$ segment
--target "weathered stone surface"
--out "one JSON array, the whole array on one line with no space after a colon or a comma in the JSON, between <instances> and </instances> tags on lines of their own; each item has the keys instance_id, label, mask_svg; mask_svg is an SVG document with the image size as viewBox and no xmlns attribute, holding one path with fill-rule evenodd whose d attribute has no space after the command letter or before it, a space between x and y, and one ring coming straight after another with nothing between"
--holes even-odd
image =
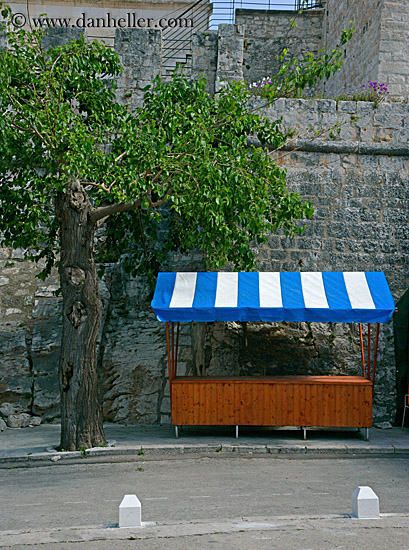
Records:
<instances>
[{"instance_id":1,"label":"weathered stone surface","mask_svg":"<svg viewBox=\"0 0 409 550\"><path fill-rule=\"evenodd\" d=\"M21 328L9 327L5 324L0 330L0 412L6 419L9 415L24 412L30 409L32 401L32 377L26 343L25 331Z\"/></svg>"},{"instance_id":2,"label":"weathered stone surface","mask_svg":"<svg viewBox=\"0 0 409 550\"><path fill-rule=\"evenodd\" d=\"M7 429L7 425L1 417L0 419L0 432L5 431Z\"/></svg>"},{"instance_id":3,"label":"weathered stone surface","mask_svg":"<svg viewBox=\"0 0 409 550\"><path fill-rule=\"evenodd\" d=\"M153 315L146 311L149 289L142 279L132 280L119 270L113 277L111 300L102 342L103 352L104 411L107 418L117 421L127 420L132 422L150 423L159 421L159 405L164 377L165 340L162 326L155 323Z\"/></svg>"},{"instance_id":4,"label":"weathered stone surface","mask_svg":"<svg viewBox=\"0 0 409 550\"><path fill-rule=\"evenodd\" d=\"M61 327L62 323L61 318L61 299L55 300L47 299L45 300L40 300L34 308L33 315L36 319L32 331L30 350L32 364L33 380L33 402L32 411L36 414L42 416L46 419L54 419L59 413L59 398L58 367L60 355L61 337Z\"/></svg>"},{"instance_id":5,"label":"weathered stone surface","mask_svg":"<svg viewBox=\"0 0 409 550\"><path fill-rule=\"evenodd\" d=\"M246 9L236 9L236 23L244 26L243 76L250 83L258 82L277 73L279 69L279 62L277 58L286 47L289 51L289 56L300 58L308 51L314 54L321 48L323 10L315 10L305 11L301 14L283 11L250 9L246 5ZM295 18L297 27L292 27L292 22Z\"/></svg>"},{"instance_id":6,"label":"weathered stone surface","mask_svg":"<svg viewBox=\"0 0 409 550\"><path fill-rule=\"evenodd\" d=\"M215 88L215 83L217 67L218 41L218 35L217 31L209 31L204 33L195 33L192 37L192 64L191 73L193 78L206 74L207 80L206 88L209 93L213 93Z\"/></svg>"},{"instance_id":7,"label":"weathered stone surface","mask_svg":"<svg viewBox=\"0 0 409 550\"><path fill-rule=\"evenodd\" d=\"M230 81L243 79L243 58L244 36L244 25L236 25L220 24L218 31L218 45L217 68L215 87L216 92L222 89Z\"/></svg>"},{"instance_id":8,"label":"weathered stone surface","mask_svg":"<svg viewBox=\"0 0 409 550\"><path fill-rule=\"evenodd\" d=\"M29 427L31 418L30 414L26 413L21 413L19 414L14 414L9 416L7 420L7 424L9 428L18 428Z\"/></svg>"},{"instance_id":9,"label":"weathered stone surface","mask_svg":"<svg viewBox=\"0 0 409 550\"><path fill-rule=\"evenodd\" d=\"M409 21L409 3L398 0L389 0L385 2L380 2L376 0L357 0L353 2L340 2L336 0L327 0L325 10L322 32L323 39L322 45L331 51L338 43L343 29L350 26L349 22L353 21L356 29L353 37L345 46L346 56L342 68L331 78L325 84L325 92L338 95L344 91L349 92L353 89L359 90L369 80L388 84L390 93L397 96L407 96L409 88L409 64L407 56L409 41L408 35Z\"/></svg>"},{"instance_id":10,"label":"weathered stone surface","mask_svg":"<svg viewBox=\"0 0 409 550\"><path fill-rule=\"evenodd\" d=\"M31 416L30 419L30 425L33 426L39 426L41 423L41 417L37 416Z\"/></svg>"},{"instance_id":11,"label":"weathered stone surface","mask_svg":"<svg viewBox=\"0 0 409 550\"><path fill-rule=\"evenodd\" d=\"M117 81L118 87L117 94L118 100L124 103L129 103L133 108L142 105L143 90L156 76L161 73L161 57L162 53L161 44L162 38L160 30L148 29L138 29L117 29L115 37L115 49L121 60L124 70Z\"/></svg>"}]
</instances>

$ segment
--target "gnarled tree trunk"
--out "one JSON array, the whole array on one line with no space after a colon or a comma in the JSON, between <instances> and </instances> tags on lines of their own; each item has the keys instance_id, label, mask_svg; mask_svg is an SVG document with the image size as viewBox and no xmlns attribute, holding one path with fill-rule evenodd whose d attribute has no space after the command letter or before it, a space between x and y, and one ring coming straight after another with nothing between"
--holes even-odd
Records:
<instances>
[{"instance_id":1,"label":"gnarled tree trunk","mask_svg":"<svg viewBox=\"0 0 409 550\"><path fill-rule=\"evenodd\" d=\"M55 202L56 213L60 226L61 257L59 270L63 301L63 325L61 355L59 370L59 378L61 393L61 449L72 450L97 446L105 443L102 413L98 397L96 347L98 332L102 314L102 304L99 293L97 273L94 256L94 236L96 225L91 219L92 206L85 191L78 181L73 181L65 193L58 195Z\"/></svg>"}]
</instances>

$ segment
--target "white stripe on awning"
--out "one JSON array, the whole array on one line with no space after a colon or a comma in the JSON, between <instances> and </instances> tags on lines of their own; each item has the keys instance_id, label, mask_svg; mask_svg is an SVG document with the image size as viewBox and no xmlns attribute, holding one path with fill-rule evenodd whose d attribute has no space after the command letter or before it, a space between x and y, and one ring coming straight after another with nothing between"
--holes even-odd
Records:
<instances>
[{"instance_id":1,"label":"white stripe on awning","mask_svg":"<svg viewBox=\"0 0 409 550\"><path fill-rule=\"evenodd\" d=\"M219 272L217 275L217 285L216 294L215 307L231 307L236 308L238 304L238 272Z\"/></svg>"},{"instance_id":2,"label":"white stripe on awning","mask_svg":"<svg viewBox=\"0 0 409 550\"><path fill-rule=\"evenodd\" d=\"M280 276L280 272L259 272L259 291L260 307L272 307L283 308L281 289Z\"/></svg>"},{"instance_id":3,"label":"white stripe on awning","mask_svg":"<svg viewBox=\"0 0 409 550\"><path fill-rule=\"evenodd\" d=\"M301 278L302 289L305 306L307 308L329 308L326 296L322 275L320 272L300 272Z\"/></svg>"},{"instance_id":4,"label":"white stripe on awning","mask_svg":"<svg viewBox=\"0 0 409 550\"><path fill-rule=\"evenodd\" d=\"M195 294L196 286L197 272L177 272L176 277L175 284L173 292L171 301L169 307L172 308L191 308L192 306Z\"/></svg>"},{"instance_id":5,"label":"white stripe on awning","mask_svg":"<svg viewBox=\"0 0 409 550\"><path fill-rule=\"evenodd\" d=\"M375 309L375 307L365 274L364 272L344 272L343 275L350 302L353 309Z\"/></svg>"}]
</instances>

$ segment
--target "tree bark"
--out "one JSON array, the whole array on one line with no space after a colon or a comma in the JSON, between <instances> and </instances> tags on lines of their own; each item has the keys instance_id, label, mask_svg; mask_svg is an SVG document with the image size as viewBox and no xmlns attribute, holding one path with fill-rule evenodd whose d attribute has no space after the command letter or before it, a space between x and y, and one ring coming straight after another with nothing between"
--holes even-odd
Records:
<instances>
[{"instance_id":1,"label":"tree bark","mask_svg":"<svg viewBox=\"0 0 409 550\"><path fill-rule=\"evenodd\" d=\"M91 216L93 208L84 189L79 182L73 181L65 192L58 195L55 201L56 214L60 227L61 256L59 270L63 302L63 324L61 354L59 369L59 378L61 394L61 449L72 450L102 445L106 442L103 427L103 418L98 396L97 358L96 353L97 338L102 314L102 304L99 293L97 272L94 256L94 236L96 225Z\"/></svg>"}]
</instances>

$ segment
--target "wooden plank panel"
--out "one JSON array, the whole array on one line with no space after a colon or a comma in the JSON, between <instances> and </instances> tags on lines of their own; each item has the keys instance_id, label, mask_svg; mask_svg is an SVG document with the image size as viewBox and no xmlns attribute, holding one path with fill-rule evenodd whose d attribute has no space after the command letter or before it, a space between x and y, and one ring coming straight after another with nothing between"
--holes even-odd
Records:
<instances>
[{"instance_id":1,"label":"wooden plank panel","mask_svg":"<svg viewBox=\"0 0 409 550\"><path fill-rule=\"evenodd\" d=\"M252 397L253 405L253 417L254 425L263 425L264 423L265 414L264 405L265 401L264 392L264 388L265 384L258 384L253 386L253 393Z\"/></svg>"},{"instance_id":2,"label":"wooden plank panel","mask_svg":"<svg viewBox=\"0 0 409 550\"><path fill-rule=\"evenodd\" d=\"M223 425L224 421L224 419L223 415L225 403L224 402L224 384L215 384L215 386L216 392L215 390L216 398L216 406L217 414L216 418L217 422L216 421L217 425Z\"/></svg>"},{"instance_id":3,"label":"wooden plank panel","mask_svg":"<svg viewBox=\"0 0 409 550\"><path fill-rule=\"evenodd\" d=\"M309 421L308 426L316 426L318 419L318 409L317 396L318 398L317 392L318 384L308 385L308 391L307 395L310 402L309 409L310 407L310 417Z\"/></svg>"},{"instance_id":4,"label":"wooden plank panel","mask_svg":"<svg viewBox=\"0 0 409 550\"><path fill-rule=\"evenodd\" d=\"M199 414L200 416L199 405L199 393L200 389L199 388L200 384L199 383L195 383L193 384L192 385L192 423L193 425L197 425L200 423L200 419Z\"/></svg>"},{"instance_id":5,"label":"wooden plank panel","mask_svg":"<svg viewBox=\"0 0 409 550\"><path fill-rule=\"evenodd\" d=\"M210 416L208 422L211 425L217 425L218 415L217 391L218 384L214 383L212 383L209 387L208 391L210 392Z\"/></svg>"},{"instance_id":6,"label":"wooden plank panel","mask_svg":"<svg viewBox=\"0 0 409 550\"><path fill-rule=\"evenodd\" d=\"M243 400L242 391L242 384L235 384L234 387L234 401L235 415L237 420L237 424L242 425L244 425L244 415L243 410L245 409Z\"/></svg>"},{"instance_id":7,"label":"wooden plank panel","mask_svg":"<svg viewBox=\"0 0 409 550\"><path fill-rule=\"evenodd\" d=\"M288 391L290 387L290 386L286 384L279 384L278 389L280 393L281 399L281 420L280 425L289 425L290 420L289 419Z\"/></svg>"},{"instance_id":8,"label":"wooden plank panel","mask_svg":"<svg viewBox=\"0 0 409 550\"><path fill-rule=\"evenodd\" d=\"M212 425L213 411L212 407L213 405L212 389L211 385L207 384L202 385L203 389L204 399L205 404L204 417L204 424L207 425Z\"/></svg>"},{"instance_id":9,"label":"wooden plank panel","mask_svg":"<svg viewBox=\"0 0 409 550\"><path fill-rule=\"evenodd\" d=\"M323 394L322 394L324 406L324 413L323 426L327 427L334 425L334 397L333 386L326 384L323 387Z\"/></svg>"},{"instance_id":10,"label":"wooden plank panel","mask_svg":"<svg viewBox=\"0 0 409 550\"><path fill-rule=\"evenodd\" d=\"M272 421L273 425L278 426L284 425L283 424L283 386L275 382L274 385L274 402L273 400L274 406L272 414Z\"/></svg>"},{"instance_id":11,"label":"wooden plank panel","mask_svg":"<svg viewBox=\"0 0 409 550\"><path fill-rule=\"evenodd\" d=\"M253 414L254 406L252 402L252 399L254 384L249 385L245 384L241 384L241 393L242 399L245 404L244 407L245 408L244 413L244 420L243 425L253 425Z\"/></svg>"},{"instance_id":12,"label":"wooden plank panel","mask_svg":"<svg viewBox=\"0 0 409 550\"><path fill-rule=\"evenodd\" d=\"M254 425L254 410L253 395L253 391L255 386L254 384L246 385L248 384L243 384L241 389L244 403L245 401L245 425Z\"/></svg>"},{"instance_id":13,"label":"wooden plank panel","mask_svg":"<svg viewBox=\"0 0 409 550\"><path fill-rule=\"evenodd\" d=\"M198 425L205 425L207 421L206 400L206 386L203 384L197 384L198 392Z\"/></svg>"},{"instance_id":14,"label":"wooden plank panel","mask_svg":"<svg viewBox=\"0 0 409 550\"><path fill-rule=\"evenodd\" d=\"M292 416L288 416L292 426L293 425L300 426L300 398L299 400L300 392L300 384L294 384L290 387L289 392L289 402L290 408L292 405ZM290 396L292 390L292 398Z\"/></svg>"},{"instance_id":15,"label":"wooden plank panel","mask_svg":"<svg viewBox=\"0 0 409 550\"><path fill-rule=\"evenodd\" d=\"M318 376L310 375L304 375L300 376L294 375L288 376L267 376L241 377L237 376L211 377L186 377L176 376L174 381L192 383L199 381L202 383L212 383L216 381L224 382L227 381L242 384L243 382L248 383L256 383L254 384L265 383L269 384L276 381L282 384L292 384L296 383L315 384L332 384L336 385L343 384L349 384L353 385L358 383L362 383L370 386L371 382L360 376L351 376L347 375L339 376L328 375L326 376L322 375Z\"/></svg>"},{"instance_id":16,"label":"wooden plank panel","mask_svg":"<svg viewBox=\"0 0 409 550\"><path fill-rule=\"evenodd\" d=\"M334 426L341 426L342 424L342 386L334 386L333 391L333 416L332 420L335 422Z\"/></svg>"},{"instance_id":17,"label":"wooden plank panel","mask_svg":"<svg viewBox=\"0 0 409 550\"><path fill-rule=\"evenodd\" d=\"M360 402L361 393L360 386L356 385L351 386L351 406L350 408L352 412L350 420L351 424L358 427L360 426L360 410L361 406Z\"/></svg>"},{"instance_id":18,"label":"wooden plank panel","mask_svg":"<svg viewBox=\"0 0 409 550\"><path fill-rule=\"evenodd\" d=\"M331 377L320 377L322 382L313 384L304 381L303 377L286 377L284 383L276 377L269 377L269 383L257 379L236 381L227 378L222 380L184 379L176 378L171 385L171 403L172 423L183 425L211 425L218 424L235 425L297 425L330 427L331 426L351 426L364 427L372 425L372 385L361 377L357 377L354 384L342 382L345 377L337 377L340 383L323 383Z\"/></svg>"},{"instance_id":19,"label":"wooden plank panel","mask_svg":"<svg viewBox=\"0 0 409 550\"><path fill-rule=\"evenodd\" d=\"M303 392L302 399L303 408L302 415L302 426L311 426L312 408L312 403L311 398L313 385L309 384L304 384L302 387L302 394Z\"/></svg>"},{"instance_id":20,"label":"wooden plank panel","mask_svg":"<svg viewBox=\"0 0 409 550\"><path fill-rule=\"evenodd\" d=\"M263 393L263 417L262 415L263 425L267 425L272 426L272 414L274 395L274 384L261 384L261 389Z\"/></svg>"},{"instance_id":21,"label":"wooden plank panel","mask_svg":"<svg viewBox=\"0 0 409 550\"><path fill-rule=\"evenodd\" d=\"M363 405L362 408L362 416L361 421L363 427L372 427L372 388L364 387L366 388L362 388L361 395L361 401Z\"/></svg>"},{"instance_id":22,"label":"wooden plank panel","mask_svg":"<svg viewBox=\"0 0 409 550\"><path fill-rule=\"evenodd\" d=\"M171 404L171 421L173 425L176 425L177 418L178 414L178 396L177 385L176 387L172 384L170 384Z\"/></svg>"},{"instance_id":23,"label":"wooden plank panel","mask_svg":"<svg viewBox=\"0 0 409 550\"><path fill-rule=\"evenodd\" d=\"M354 417L353 412L353 400L353 386L347 386L345 387L346 395L346 401L348 405L345 413L346 417L347 426L349 427L353 426L353 421Z\"/></svg>"},{"instance_id":24,"label":"wooden plank panel","mask_svg":"<svg viewBox=\"0 0 409 550\"><path fill-rule=\"evenodd\" d=\"M190 384L185 386L182 396L183 400L183 409L182 409L186 424L189 425L194 425L194 413L193 409L194 395L194 384Z\"/></svg>"}]
</instances>

